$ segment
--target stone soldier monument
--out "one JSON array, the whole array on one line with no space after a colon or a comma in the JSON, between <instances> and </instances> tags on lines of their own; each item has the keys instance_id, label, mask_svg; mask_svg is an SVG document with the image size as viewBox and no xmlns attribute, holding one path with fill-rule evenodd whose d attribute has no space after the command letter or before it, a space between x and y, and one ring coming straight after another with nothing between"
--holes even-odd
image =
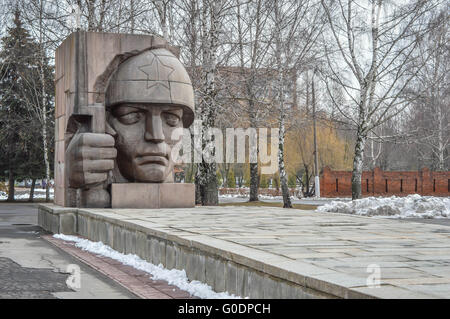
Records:
<instances>
[{"instance_id":1,"label":"stone soldier monument","mask_svg":"<svg viewBox=\"0 0 450 319\"><path fill-rule=\"evenodd\" d=\"M174 183L172 149L181 139L179 132L175 134L176 129L189 127L194 119L194 98L192 85L186 70L177 57L178 51L160 38L152 36L85 32L75 32L56 51L56 120L55 203L62 206L83 207L148 208L194 207L194 185Z\"/></svg>"}]
</instances>

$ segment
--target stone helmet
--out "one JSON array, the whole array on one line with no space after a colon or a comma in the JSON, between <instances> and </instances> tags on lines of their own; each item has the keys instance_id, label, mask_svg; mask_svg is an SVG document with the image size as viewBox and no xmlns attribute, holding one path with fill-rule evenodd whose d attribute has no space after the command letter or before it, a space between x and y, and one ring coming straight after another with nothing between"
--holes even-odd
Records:
<instances>
[{"instance_id":1,"label":"stone helmet","mask_svg":"<svg viewBox=\"0 0 450 319\"><path fill-rule=\"evenodd\" d=\"M181 62L169 50L162 48L158 48L145 51L137 55L131 57L121 63L111 78L106 93L105 104L108 109L116 105L126 103L139 103L172 104L183 107L183 127L189 127L194 119L194 94L192 84L188 74Z\"/></svg>"}]
</instances>

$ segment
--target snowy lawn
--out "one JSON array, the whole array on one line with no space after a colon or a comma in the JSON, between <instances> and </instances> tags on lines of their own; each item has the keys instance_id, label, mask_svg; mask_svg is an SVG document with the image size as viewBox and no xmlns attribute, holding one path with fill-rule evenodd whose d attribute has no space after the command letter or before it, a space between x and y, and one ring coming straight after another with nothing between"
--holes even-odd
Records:
<instances>
[{"instance_id":1,"label":"snowy lawn","mask_svg":"<svg viewBox=\"0 0 450 319\"><path fill-rule=\"evenodd\" d=\"M36 189L34 193L34 199L44 199L46 198L45 189ZM23 193L21 194L15 193L15 197L14 195L15 200L25 200L29 199L29 192L25 193ZM7 195L5 192L0 191L0 200L6 200L8 196ZM50 189L50 198L51 200L54 196L54 190L52 189Z\"/></svg>"},{"instance_id":2,"label":"snowy lawn","mask_svg":"<svg viewBox=\"0 0 450 319\"><path fill-rule=\"evenodd\" d=\"M441 197L423 196L416 194L405 197L370 197L348 202L334 201L328 204L321 206L316 210L319 212L328 212L352 214L364 216L374 216L388 218L450 218L450 198L446 197Z\"/></svg>"},{"instance_id":3,"label":"snowy lawn","mask_svg":"<svg viewBox=\"0 0 450 319\"><path fill-rule=\"evenodd\" d=\"M215 293L209 285L196 281L191 281L187 278L185 270L166 269L160 264L157 266L146 261L134 254L123 254L116 251L101 242L95 242L74 236L60 234L56 234L52 237L67 241L74 242L75 246L92 253L110 258L118 261L125 265L131 266L137 269L149 273L156 280L163 280L183 290L188 292L192 295L204 299L237 299L241 298L227 292Z\"/></svg>"},{"instance_id":4,"label":"snowy lawn","mask_svg":"<svg viewBox=\"0 0 450 319\"><path fill-rule=\"evenodd\" d=\"M223 195L219 195L219 198L249 198L249 194L221 194ZM277 196L263 195L259 194L258 197L259 199L266 200L283 200L283 197L281 196ZM300 198L298 198L294 196L290 196L291 200L296 200Z\"/></svg>"},{"instance_id":5,"label":"snowy lawn","mask_svg":"<svg viewBox=\"0 0 450 319\"><path fill-rule=\"evenodd\" d=\"M248 198L249 196L250 195L242 194L226 194L220 195L219 193L219 198Z\"/></svg>"}]
</instances>

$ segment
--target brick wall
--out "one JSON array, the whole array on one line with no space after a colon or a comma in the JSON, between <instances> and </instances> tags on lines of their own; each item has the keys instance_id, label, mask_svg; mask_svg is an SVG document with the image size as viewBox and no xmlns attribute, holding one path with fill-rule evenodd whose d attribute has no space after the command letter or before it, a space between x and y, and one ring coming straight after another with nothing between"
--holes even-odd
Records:
<instances>
[{"instance_id":1,"label":"brick wall","mask_svg":"<svg viewBox=\"0 0 450 319\"><path fill-rule=\"evenodd\" d=\"M427 167L419 171L383 171L379 168L376 168L372 171L364 171L362 175L362 196L404 196L417 193L422 195L443 196L450 196L450 171L432 172ZM329 168L325 166L320 181L321 197L351 197L351 179L352 173L348 171L333 171Z\"/></svg>"}]
</instances>

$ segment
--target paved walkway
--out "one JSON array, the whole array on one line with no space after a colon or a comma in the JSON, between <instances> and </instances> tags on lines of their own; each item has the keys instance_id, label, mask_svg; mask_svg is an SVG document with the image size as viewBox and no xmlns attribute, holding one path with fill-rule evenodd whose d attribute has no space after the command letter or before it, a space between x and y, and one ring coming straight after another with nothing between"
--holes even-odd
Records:
<instances>
[{"instance_id":1,"label":"paved walkway","mask_svg":"<svg viewBox=\"0 0 450 319\"><path fill-rule=\"evenodd\" d=\"M80 298L87 299L106 298L110 299L137 298L136 296L112 280L85 265L78 260L51 245L41 238L42 230L37 224L37 206L33 204L19 203L12 204L8 203L0 203L0 299L7 298L29 298L46 299L61 298L76 299ZM78 266L80 271L80 286L70 288L67 284L70 274L69 265Z\"/></svg>"},{"instance_id":2,"label":"paved walkway","mask_svg":"<svg viewBox=\"0 0 450 319\"><path fill-rule=\"evenodd\" d=\"M246 247L250 247L264 253L273 265L296 261L295 271L310 278L322 280L344 288L381 298L450 298L450 228L446 226L347 215L265 207L235 207L197 207L193 209L164 209L143 211L122 209L90 210L109 217L134 221L144 221L161 231L179 232L180 236L201 235L210 237L212 242L217 239ZM369 265L371 271L380 266L381 286L377 288L367 287L368 269Z\"/></svg>"},{"instance_id":3,"label":"paved walkway","mask_svg":"<svg viewBox=\"0 0 450 319\"><path fill-rule=\"evenodd\" d=\"M124 299L147 298L151 299L192 298L188 293L170 285L165 282L152 280L149 274L142 272L111 259L100 257L77 248L73 245L46 235L37 225L37 208L35 204L19 203L0 203L0 299L11 298L24 298L51 299L55 298L72 299L117 299ZM76 287L68 286L67 281L71 275L69 267L78 266L80 271L80 285Z\"/></svg>"},{"instance_id":4,"label":"paved walkway","mask_svg":"<svg viewBox=\"0 0 450 319\"><path fill-rule=\"evenodd\" d=\"M43 238L54 245L60 248L71 255L120 284L138 296L143 299L194 299L188 292L181 290L177 286L170 285L166 282L161 280L153 280L149 274L145 272L123 264L113 259L106 257L93 254L76 247L73 243L57 239L49 235L43 236Z\"/></svg>"}]
</instances>

